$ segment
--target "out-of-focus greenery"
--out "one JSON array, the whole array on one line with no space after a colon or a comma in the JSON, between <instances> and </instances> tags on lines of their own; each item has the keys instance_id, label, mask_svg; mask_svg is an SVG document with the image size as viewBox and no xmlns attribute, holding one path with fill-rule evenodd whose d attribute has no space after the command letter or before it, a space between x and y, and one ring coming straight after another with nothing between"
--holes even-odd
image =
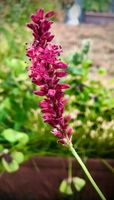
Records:
<instances>
[{"instance_id":1,"label":"out-of-focus greenery","mask_svg":"<svg viewBox=\"0 0 114 200\"><path fill-rule=\"evenodd\" d=\"M111 3L111 0L92 0L94 1L88 0L84 0L84 9L87 11L104 12L109 12L109 8Z\"/></svg>"},{"instance_id":2,"label":"out-of-focus greenery","mask_svg":"<svg viewBox=\"0 0 114 200\"><path fill-rule=\"evenodd\" d=\"M81 3L83 1L83 7L85 11L89 11L100 12L109 12L111 5L112 0L84 0L80 0ZM72 6L73 2L77 2L74 0L57 0L60 6L61 4L63 8L68 8Z\"/></svg>"},{"instance_id":3,"label":"out-of-focus greenery","mask_svg":"<svg viewBox=\"0 0 114 200\"><path fill-rule=\"evenodd\" d=\"M26 67L29 63L25 55L26 41L30 41L31 35L27 29L25 24L28 23L30 14L35 11L39 7L43 7L47 10L54 9L55 4L51 1L38 1L38 2L30 0L24 1L6 0L8 1L1 1L0 8L1 14L0 39L1 43L0 54L0 144L0 169L3 170L3 168L9 172L17 170L22 162L33 155L70 155L67 149L56 143L56 139L50 132L50 128L47 124L43 123L40 110L37 103L42 99L32 94L34 87L28 77ZM94 81L88 81L88 77L91 67L92 61L88 59L87 54L88 50L87 46L84 46L81 51L70 56L67 60L69 63L69 75L65 82L69 82L71 85L71 89L66 93L70 97L66 111L68 113L72 113L72 125L74 128L73 142L75 147L80 155L88 157L105 157L109 158L113 157L114 146L113 122L114 113L113 110L114 103L113 94L113 90L105 88L100 82ZM99 72L103 72L102 68Z\"/></svg>"},{"instance_id":4,"label":"out-of-focus greenery","mask_svg":"<svg viewBox=\"0 0 114 200\"><path fill-rule=\"evenodd\" d=\"M67 110L69 110L71 114L72 118L72 125L74 129L74 140L73 142L76 149L83 155L90 157L113 157L114 153L114 88L110 88L103 85L102 81L94 80L94 75L92 74L90 79L92 60L88 59L89 44L87 41L79 52L74 53L70 56L66 60L69 65L68 70L68 75L66 80L71 86L67 93L70 96ZM99 68L97 73L102 75L106 75L106 71L103 67Z\"/></svg>"},{"instance_id":5,"label":"out-of-focus greenery","mask_svg":"<svg viewBox=\"0 0 114 200\"><path fill-rule=\"evenodd\" d=\"M21 25L26 24L24 23L28 22L28 18L29 18L31 14L39 8L43 8L46 10L44 11L55 10L57 5L57 0L47 0L49 1L44 0L40 1L41 0L5 0L1 0L0 5L0 10L1 22L5 20L8 23L15 23L15 22L20 24Z\"/></svg>"}]
</instances>

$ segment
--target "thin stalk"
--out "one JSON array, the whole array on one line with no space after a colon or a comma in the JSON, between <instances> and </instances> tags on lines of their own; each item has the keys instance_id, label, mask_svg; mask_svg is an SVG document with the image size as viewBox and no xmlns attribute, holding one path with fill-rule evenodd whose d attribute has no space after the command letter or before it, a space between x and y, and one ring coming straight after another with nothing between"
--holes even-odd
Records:
<instances>
[{"instance_id":1,"label":"thin stalk","mask_svg":"<svg viewBox=\"0 0 114 200\"><path fill-rule=\"evenodd\" d=\"M91 183L95 189L96 191L99 195L102 200L106 200L105 196L103 194L99 188L90 174L88 170L83 162L80 157L75 150L71 142L70 144L69 142L68 146L70 150L80 165L88 178Z\"/></svg>"},{"instance_id":2,"label":"thin stalk","mask_svg":"<svg viewBox=\"0 0 114 200\"><path fill-rule=\"evenodd\" d=\"M112 173L114 174L114 169L108 162L103 159L101 159L101 160Z\"/></svg>"},{"instance_id":3,"label":"thin stalk","mask_svg":"<svg viewBox=\"0 0 114 200\"><path fill-rule=\"evenodd\" d=\"M72 159L70 157L68 160L68 179L71 184L72 181Z\"/></svg>"}]
</instances>

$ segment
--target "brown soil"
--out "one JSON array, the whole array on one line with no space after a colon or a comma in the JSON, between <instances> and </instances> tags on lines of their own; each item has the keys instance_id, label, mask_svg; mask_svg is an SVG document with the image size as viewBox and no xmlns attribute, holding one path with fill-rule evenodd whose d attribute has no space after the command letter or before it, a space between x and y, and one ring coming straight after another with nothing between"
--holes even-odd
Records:
<instances>
[{"instance_id":1,"label":"brown soil","mask_svg":"<svg viewBox=\"0 0 114 200\"><path fill-rule=\"evenodd\" d=\"M65 54L65 56L69 54L71 52L78 50L81 46L82 40L86 39L90 39L91 43L90 51L89 56L94 62L94 66L99 67L106 67L106 68L108 71L108 75L113 76L114 74L114 24L100 25L86 24L82 24L78 26L69 25L65 25L61 23L55 23L53 26L53 32L55 35L55 42L61 44L63 48L63 57Z\"/></svg>"}]
</instances>

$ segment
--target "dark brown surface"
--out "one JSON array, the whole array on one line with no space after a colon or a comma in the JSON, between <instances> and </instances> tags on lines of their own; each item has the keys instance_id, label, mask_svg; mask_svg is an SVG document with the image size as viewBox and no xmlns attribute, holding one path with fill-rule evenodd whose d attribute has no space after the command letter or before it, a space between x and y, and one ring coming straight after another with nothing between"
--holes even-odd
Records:
<instances>
[{"instance_id":1,"label":"dark brown surface","mask_svg":"<svg viewBox=\"0 0 114 200\"><path fill-rule=\"evenodd\" d=\"M0 182L0 200L54 200L63 199L62 196L58 193L59 186L61 182L64 178L67 178L68 168L68 159L61 158L47 157L37 157L33 159L21 166L20 170L15 173L11 174L3 173L5 174L1 175ZM97 160L90 160L87 164L89 170L99 186L104 193L107 197L107 200L114 200L114 174L111 173L104 164ZM71 198L66 197L64 199L93 200L98 200L99 198L95 191L89 182L87 180L87 184L86 186L81 193L82 194L76 193L75 192L75 196ZM73 160L73 176L77 176L84 177L83 173L80 169L79 165ZM108 161L113 167L114 167L114 161Z\"/></svg>"},{"instance_id":2,"label":"dark brown surface","mask_svg":"<svg viewBox=\"0 0 114 200\"><path fill-rule=\"evenodd\" d=\"M114 14L112 13L98 13L92 12L89 12L85 13L85 22L88 23L97 24L101 25L109 23L112 23L113 25L114 21Z\"/></svg>"}]
</instances>

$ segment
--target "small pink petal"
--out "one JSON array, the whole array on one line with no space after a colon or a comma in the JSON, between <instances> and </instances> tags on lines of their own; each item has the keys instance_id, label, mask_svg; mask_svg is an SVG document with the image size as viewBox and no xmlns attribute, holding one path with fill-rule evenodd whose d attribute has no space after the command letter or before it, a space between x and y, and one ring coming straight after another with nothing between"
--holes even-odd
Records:
<instances>
[{"instance_id":1,"label":"small pink petal","mask_svg":"<svg viewBox=\"0 0 114 200\"><path fill-rule=\"evenodd\" d=\"M66 138L62 138L64 139L59 139L58 142L64 145L67 143Z\"/></svg>"},{"instance_id":2,"label":"small pink petal","mask_svg":"<svg viewBox=\"0 0 114 200\"><path fill-rule=\"evenodd\" d=\"M53 40L54 36L55 35L52 35L48 37L47 41L49 42Z\"/></svg>"},{"instance_id":3,"label":"small pink petal","mask_svg":"<svg viewBox=\"0 0 114 200\"><path fill-rule=\"evenodd\" d=\"M62 137L62 133L56 129L53 129L52 133L56 136L58 137Z\"/></svg>"},{"instance_id":4,"label":"small pink petal","mask_svg":"<svg viewBox=\"0 0 114 200\"><path fill-rule=\"evenodd\" d=\"M68 99L66 98L65 97L62 101L63 104L65 105L67 103Z\"/></svg>"},{"instance_id":5,"label":"small pink petal","mask_svg":"<svg viewBox=\"0 0 114 200\"><path fill-rule=\"evenodd\" d=\"M39 106L42 108L48 108L50 105L48 101L44 100L43 100L39 102Z\"/></svg>"},{"instance_id":6,"label":"small pink petal","mask_svg":"<svg viewBox=\"0 0 114 200\"><path fill-rule=\"evenodd\" d=\"M70 127L67 129L67 134L69 138L71 137L73 129Z\"/></svg>"},{"instance_id":7,"label":"small pink petal","mask_svg":"<svg viewBox=\"0 0 114 200\"><path fill-rule=\"evenodd\" d=\"M55 96L56 90L53 89L49 89L48 92L48 96L53 97Z\"/></svg>"},{"instance_id":8,"label":"small pink petal","mask_svg":"<svg viewBox=\"0 0 114 200\"><path fill-rule=\"evenodd\" d=\"M34 26L32 23L28 23L30 24L27 24L27 27L33 30Z\"/></svg>"},{"instance_id":9,"label":"small pink petal","mask_svg":"<svg viewBox=\"0 0 114 200\"><path fill-rule=\"evenodd\" d=\"M49 18L55 15L55 12L51 11L47 12L49 13L46 13L45 17L48 18Z\"/></svg>"},{"instance_id":10,"label":"small pink petal","mask_svg":"<svg viewBox=\"0 0 114 200\"><path fill-rule=\"evenodd\" d=\"M70 85L68 84L60 84L59 83L58 88L62 89L66 89L70 88Z\"/></svg>"},{"instance_id":11,"label":"small pink petal","mask_svg":"<svg viewBox=\"0 0 114 200\"><path fill-rule=\"evenodd\" d=\"M66 76L67 73L64 71L62 72L56 72L56 76L58 77L62 77Z\"/></svg>"},{"instance_id":12,"label":"small pink petal","mask_svg":"<svg viewBox=\"0 0 114 200\"><path fill-rule=\"evenodd\" d=\"M38 9L36 13L38 18L41 19L43 19L44 15L44 10L42 9Z\"/></svg>"},{"instance_id":13,"label":"small pink petal","mask_svg":"<svg viewBox=\"0 0 114 200\"><path fill-rule=\"evenodd\" d=\"M68 65L63 62L58 62L55 66L56 69L60 69L59 68L63 69L67 68Z\"/></svg>"},{"instance_id":14,"label":"small pink petal","mask_svg":"<svg viewBox=\"0 0 114 200\"><path fill-rule=\"evenodd\" d=\"M69 115L68 114L65 118L65 122L67 123L71 120L71 116Z\"/></svg>"},{"instance_id":15,"label":"small pink petal","mask_svg":"<svg viewBox=\"0 0 114 200\"><path fill-rule=\"evenodd\" d=\"M38 22L38 18L37 15L33 14L32 13L31 18L34 23L37 23Z\"/></svg>"},{"instance_id":16,"label":"small pink petal","mask_svg":"<svg viewBox=\"0 0 114 200\"><path fill-rule=\"evenodd\" d=\"M33 93L39 96L45 96L45 92L40 90L34 90Z\"/></svg>"}]
</instances>

